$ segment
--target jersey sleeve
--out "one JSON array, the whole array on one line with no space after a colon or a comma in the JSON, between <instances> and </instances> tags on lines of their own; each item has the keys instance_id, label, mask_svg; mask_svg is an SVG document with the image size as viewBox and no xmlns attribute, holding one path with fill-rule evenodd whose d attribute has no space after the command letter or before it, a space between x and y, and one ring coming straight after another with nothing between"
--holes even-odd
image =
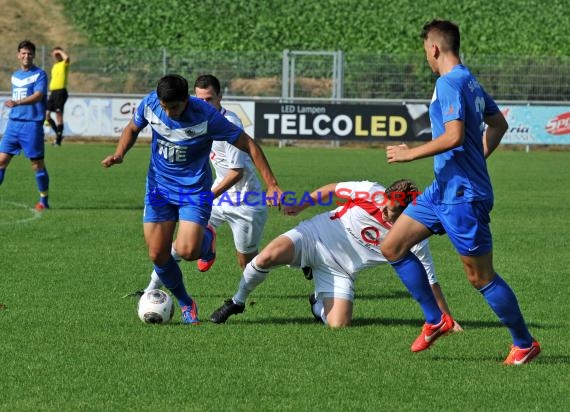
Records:
<instances>
[{"instance_id":1,"label":"jersey sleeve","mask_svg":"<svg viewBox=\"0 0 570 412\"><path fill-rule=\"evenodd\" d=\"M435 269L432 256L429 247L429 241L426 239L412 247L411 250L418 258L424 267L426 271L430 285L432 285L438 282L435 272Z\"/></svg>"},{"instance_id":2,"label":"jersey sleeve","mask_svg":"<svg viewBox=\"0 0 570 412\"><path fill-rule=\"evenodd\" d=\"M46 72L42 70L41 71L37 81L34 85L34 89L33 91L34 93L40 91L45 97L47 94L48 78Z\"/></svg>"},{"instance_id":3,"label":"jersey sleeve","mask_svg":"<svg viewBox=\"0 0 570 412\"><path fill-rule=\"evenodd\" d=\"M136 110L133 117L133 122L138 128L142 129L148 125L148 121L145 117L145 109L147 102L148 96L141 101Z\"/></svg>"},{"instance_id":4,"label":"jersey sleeve","mask_svg":"<svg viewBox=\"0 0 570 412\"><path fill-rule=\"evenodd\" d=\"M226 155L229 168L234 169L240 169L244 168L246 163L246 159L249 155L243 151L234 146L230 144L226 144Z\"/></svg>"},{"instance_id":5,"label":"jersey sleeve","mask_svg":"<svg viewBox=\"0 0 570 412\"><path fill-rule=\"evenodd\" d=\"M484 114L487 116L493 115L499 112L500 110L498 106L492 97L489 96L484 89L482 90L485 102L485 109Z\"/></svg>"},{"instance_id":6,"label":"jersey sleeve","mask_svg":"<svg viewBox=\"0 0 570 412\"><path fill-rule=\"evenodd\" d=\"M213 140L217 140L226 141L229 143L234 143L244 131L239 127L227 120L221 113L216 110L212 112L212 116L210 118L208 126L208 130L209 134Z\"/></svg>"},{"instance_id":7,"label":"jersey sleeve","mask_svg":"<svg viewBox=\"0 0 570 412\"><path fill-rule=\"evenodd\" d=\"M346 182L340 182L336 184L335 190L335 194L340 198L351 199L355 199L359 197L369 197L370 192L373 185L373 183L368 181L350 181Z\"/></svg>"},{"instance_id":8,"label":"jersey sleeve","mask_svg":"<svg viewBox=\"0 0 570 412\"><path fill-rule=\"evenodd\" d=\"M437 98L440 104L441 112L443 123L455 120L465 120L465 115L462 95L459 89L448 79L444 77L440 77L437 81L436 86L437 94Z\"/></svg>"}]
</instances>

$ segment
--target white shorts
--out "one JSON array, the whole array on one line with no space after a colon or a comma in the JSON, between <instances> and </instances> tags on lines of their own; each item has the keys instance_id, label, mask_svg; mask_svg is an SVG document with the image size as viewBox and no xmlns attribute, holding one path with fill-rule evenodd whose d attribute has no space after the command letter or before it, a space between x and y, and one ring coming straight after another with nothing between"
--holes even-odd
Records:
<instances>
[{"instance_id":1,"label":"white shorts","mask_svg":"<svg viewBox=\"0 0 570 412\"><path fill-rule=\"evenodd\" d=\"M301 268L308 266L312 268L316 299L331 298L342 298L350 301L354 301L354 284L357 276L349 274L335 261L335 259L328 249L323 245L318 236L318 228L310 221L303 221L296 227L283 234L293 242L295 250L293 262L289 265Z\"/></svg>"},{"instance_id":2,"label":"white shorts","mask_svg":"<svg viewBox=\"0 0 570 412\"><path fill-rule=\"evenodd\" d=\"M227 222L231 229L233 235L235 247L238 252L244 254L252 253L257 251L261 240L263 231L268 215L267 207L253 207L245 205L237 206L227 204L223 204L218 206L213 206L209 223L216 228Z\"/></svg>"}]
</instances>

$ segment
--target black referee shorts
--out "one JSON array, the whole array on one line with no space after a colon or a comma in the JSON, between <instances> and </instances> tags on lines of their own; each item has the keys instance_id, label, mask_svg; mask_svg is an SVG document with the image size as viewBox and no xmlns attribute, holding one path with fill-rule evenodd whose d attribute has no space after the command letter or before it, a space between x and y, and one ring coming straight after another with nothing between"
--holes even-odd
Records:
<instances>
[{"instance_id":1,"label":"black referee shorts","mask_svg":"<svg viewBox=\"0 0 570 412\"><path fill-rule=\"evenodd\" d=\"M48 111L53 112L59 112L63 113L64 109L64 105L68 98L68 93L66 89L60 89L51 91L48 98L46 107Z\"/></svg>"}]
</instances>

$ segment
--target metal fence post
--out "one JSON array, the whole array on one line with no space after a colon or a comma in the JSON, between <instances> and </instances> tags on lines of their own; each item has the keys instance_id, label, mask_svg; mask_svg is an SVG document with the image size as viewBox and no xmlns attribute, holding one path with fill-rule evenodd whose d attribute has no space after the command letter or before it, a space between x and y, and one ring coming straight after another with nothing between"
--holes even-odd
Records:
<instances>
[{"instance_id":1,"label":"metal fence post","mask_svg":"<svg viewBox=\"0 0 570 412\"><path fill-rule=\"evenodd\" d=\"M285 49L284 51L283 49L282 68L282 99L284 100L288 99L289 95L288 96L289 84L289 50Z\"/></svg>"}]
</instances>

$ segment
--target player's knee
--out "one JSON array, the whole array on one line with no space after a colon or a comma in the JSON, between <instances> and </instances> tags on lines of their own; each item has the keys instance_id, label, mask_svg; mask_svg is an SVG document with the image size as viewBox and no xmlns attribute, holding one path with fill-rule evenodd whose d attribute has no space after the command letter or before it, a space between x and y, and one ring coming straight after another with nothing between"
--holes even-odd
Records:
<instances>
[{"instance_id":1,"label":"player's knee","mask_svg":"<svg viewBox=\"0 0 570 412\"><path fill-rule=\"evenodd\" d=\"M346 327L350 326L351 320L350 318L345 318L341 317L334 319L327 317L327 326L332 329L334 329Z\"/></svg>"},{"instance_id":2,"label":"player's knee","mask_svg":"<svg viewBox=\"0 0 570 412\"><path fill-rule=\"evenodd\" d=\"M185 248L178 248L178 245L176 250L179 256L183 259L187 261L192 261L196 260L200 258L200 250L197 248L191 248L193 247Z\"/></svg>"},{"instance_id":3,"label":"player's knee","mask_svg":"<svg viewBox=\"0 0 570 412\"><path fill-rule=\"evenodd\" d=\"M157 265L163 265L167 263L171 256L169 252L162 251L158 249L149 248L149 257L152 262Z\"/></svg>"},{"instance_id":4,"label":"player's knee","mask_svg":"<svg viewBox=\"0 0 570 412\"><path fill-rule=\"evenodd\" d=\"M263 268L270 268L272 265L274 261L275 257L275 253L270 250L262 250L255 258L255 262L256 266Z\"/></svg>"},{"instance_id":5,"label":"player's knee","mask_svg":"<svg viewBox=\"0 0 570 412\"><path fill-rule=\"evenodd\" d=\"M397 260L400 256L399 255L398 249L395 247L396 245L389 243L383 243L380 245L380 249L383 256L389 261L393 261Z\"/></svg>"}]
</instances>

